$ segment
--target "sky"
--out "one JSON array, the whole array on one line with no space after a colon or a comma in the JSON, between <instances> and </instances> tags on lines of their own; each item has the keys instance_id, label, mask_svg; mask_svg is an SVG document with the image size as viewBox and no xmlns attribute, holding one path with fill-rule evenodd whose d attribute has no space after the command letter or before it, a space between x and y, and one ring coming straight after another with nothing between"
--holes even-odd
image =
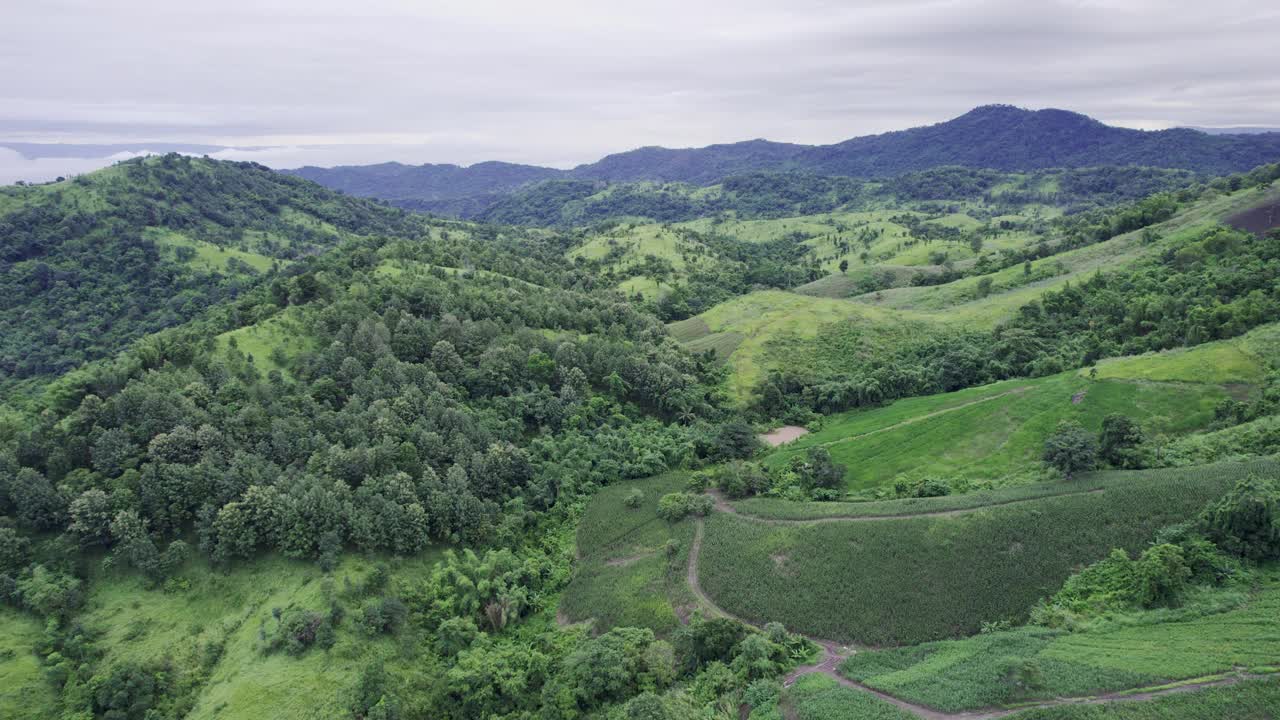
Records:
<instances>
[{"instance_id":1,"label":"sky","mask_svg":"<svg viewBox=\"0 0 1280 720\"><path fill-rule=\"evenodd\" d=\"M984 103L1071 109L1117 125L1153 129L1175 126L1280 125L1280 4L1270 0L825 0L647 0L641 3L567 0L359 0L42 0L26 3L6 0L0 40L0 183L75 174L145 151L149 143L191 143L227 147L210 155L286 167L402 161L470 163L495 159L567 168L642 145L686 147L756 138L815 144L946 120ZM131 145L39 157L3 147L6 142Z\"/></svg>"}]
</instances>

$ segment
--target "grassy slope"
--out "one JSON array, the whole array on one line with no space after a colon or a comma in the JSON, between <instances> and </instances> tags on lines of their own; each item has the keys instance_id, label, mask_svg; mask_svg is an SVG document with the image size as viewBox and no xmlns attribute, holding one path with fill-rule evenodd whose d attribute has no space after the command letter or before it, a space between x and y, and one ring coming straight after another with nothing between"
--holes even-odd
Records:
<instances>
[{"instance_id":1,"label":"grassy slope","mask_svg":"<svg viewBox=\"0 0 1280 720\"><path fill-rule=\"evenodd\" d=\"M1143 231L1134 231L1106 241L1034 261L1032 275L1028 279L1022 266L1015 266L984 276L992 279L994 291L989 297L978 298L977 287L980 277L968 277L945 285L901 288L860 296L856 300L884 307L940 314L949 320L977 327L992 327L1022 306L1049 291L1059 289L1070 281L1078 281L1093 272L1120 268L1156 253L1170 241L1196 235L1241 208L1257 202L1257 191L1243 191L1195 204L1154 228L1164 240L1147 246L1142 243Z\"/></svg>"},{"instance_id":2,"label":"grassy slope","mask_svg":"<svg viewBox=\"0 0 1280 720\"><path fill-rule=\"evenodd\" d=\"M228 269L227 262L232 259L241 261L260 272L265 272L271 269L275 263L288 264L283 261L264 255L233 248L222 248L212 243L191 238L178 232L164 228L148 228L148 237L160 245L172 248L183 247L192 248L197 254L186 264L205 271L226 273Z\"/></svg>"},{"instance_id":3,"label":"grassy slope","mask_svg":"<svg viewBox=\"0 0 1280 720\"><path fill-rule=\"evenodd\" d=\"M679 625L678 613L686 613L693 600L684 582L687 553L693 534L692 521L684 521L673 526L656 516L657 501L663 494L683 490L687 479L685 473L672 473L640 481L621 483L603 489L592 498L579 525L577 537L578 557L575 576L561 597L560 612L563 619L573 622L593 620L600 631L616 626L646 626L661 634L669 633ZM624 506L623 499L634 488L640 488L644 494L642 506L633 509ZM662 551L663 544L672 538L680 545L676 557L668 558Z\"/></svg>"},{"instance_id":4,"label":"grassy slope","mask_svg":"<svg viewBox=\"0 0 1280 720\"><path fill-rule=\"evenodd\" d=\"M1035 261L1029 277L1020 264L986 276L993 280L993 293L979 298L977 276L938 286L900 287L842 300L852 280L826 278L792 293L776 291L757 292L723 302L694 319L672 325L673 334L683 342L688 342L687 323L702 321L712 334L736 333L698 342L695 349L713 348L729 359L733 372L728 380L732 397L745 401L752 387L767 370L784 362L831 363L814 339L828 337L820 329L821 324L857 318L869 326L880 324L901 325L908 319L979 330L991 328L1030 301L1098 271L1122 267L1158 252L1170 241L1199 233L1239 209L1257 203L1257 191L1242 191L1195 204L1155 228L1164 240L1144 246L1141 230ZM922 264L919 258L875 257L872 264L903 265ZM935 243L931 246L917 245L914 249L938 246L959 247L959 243ZM771 355L764 350L774 341ZM754 222L779 224L782 220ZM875 310L901 311L881 314Z\"/></svg>"},{"instance_id":5,"label":"grassy slope","mask_svg":"<svg viewBox=\"0 0 1280 720\"><path fill-rule=\"evenodd\" d=\"M1280 660L1280 636L1270 631L1280 610L1280 582L1271 576L1246 603L1237 591L1219 591L1206 598L1206 609L1150 611L1075 633L1032 627L916 646L856 654L840 667L843 674L898 697L952 712L1037 698L1076 697L1214 675L1240 668L1259 670ZM1042 688L1021 694L1008 680L1009 668L1032 661L1041 671Z\"/></svg>"},{"instance_id":6,"label":"grassy slope","mask_svg":"<svg viewBox=\"0 0 1280 720\"><path fill-rule=\"evenodd\" d=\"M247 356L252 356L254 364L261 372L284 369L273 359L274 350L280 349L287 357L291 357L309 348L313 341L306 333L296 308L291 308L264 321L218 335L215 339L219 351L226 352L230 349L234 338L236 349Z\"/></svg>"},{"instance_id":7,"label":"grassy slope","mask_svg":"<svg viewBox=\"0 0 1280 720\"><path fill-rule=\"evenodd\" d=\"M189 719L284 718L338 717L345 713L344 696L372 659L394 655L394 640L370 638L348 621L339 626L337 645L328 651L313 650L296 659L281 652L264 656L259 649L259 627L273 627L272 609L299 606L322 611L329 607L322 590L322 573L311 563L268 557L235 566L228 572L216 571L201 562L192 562L180 575L191 582L190 589L171 592L146 588L133 574L111 574L95 579L82 622L103 633L97 645L105 649L104 664L170 659L179 676L204 678ZM393 561L394 575L421 575L439 558L437 553L429 552L412 559ZM343 593L344 577L358 580L373 567L371 561L349 557L335 573L337 592ZM222 642L225 648L216 663L206 671L201 666L210 646ZM355 599L345 602L349 611L360 603Z\"/></svg>"},{"instance_id":8,"label":"grassy slope","mask_svg":"<svg viewBox=\"0 0 1280 720\"><path fill-rule=\"evenodd\" d=\"M786 292L769 290L754 292L722 303L696 318L673 325L679 336L692 337L700 320L712 334L740 335L729 361L733 368L729 389L735 398L743 401L770 366L768 343L782 337L789 343L813 340L825 325L832 323L852 324L866 333L869 350L883 342L890 342L902 333L924 331L922 324L911 322L912 316L845 301L809 297Z\"/></svg>"},{"instance_id":9,"label":"grassy slope","mask_svg":"<svg viewBox=\"0 0 1280 720\"><path fill-rule=\"evenodd\" d=\"M1251 468L1280 469L1271 462L1112 474L1103 492L1057 497L991 508L957 516L805 525L772 525L717 512L709 518L699 569L702 588L727 611L754 621L780 621L792 629L824 637L875 644L906 644L973 633L986 621L1023 619L1034 601L1055 591L1077 566L1103 557L1113 546L1134 549L1146 543L1157 529L1194 514Z\"/></svg>"},{"instance_id":10,"label":"grassy slope","mask_svg":"<svg viewBox=\"0 0 1280 720\"><path fill-rule=\"evenodd\" d=\"M34 648L43 638L43 625L32 617L8 608L0 608L0 717L16 720L51 718L55 716L56 698L51 685L46 681L40 659L34 654Z\"/></svg>"},{"instance_id":11,"label":"grassy slope","mask_svg":"<svg viewBox=\"0 0 1280 720\"><path fill-rule=\"evenodd\" d=\"M1076 420L1093 431L1099 430L1105 416L1116 411L1138 419L1148 432L1175 435L1205 427L1212 421L1214 408L1228 394L1222 388L1206 384L1135 382L1120 379L1092 380L1072 372L1037 379L1013 380L937 396L906 399L884 408L833 416L820 431L806 436L766 457L765 464L778 469L814 445L826 446L836 461L846 465L849 490L856 492L885 485L900 477L913 478L932 476L978 480L1001 480L1039 470L1044 441L1062 419ZM1078 404L1072 398L1083 392Z\"/></svg>"}]
</instances>

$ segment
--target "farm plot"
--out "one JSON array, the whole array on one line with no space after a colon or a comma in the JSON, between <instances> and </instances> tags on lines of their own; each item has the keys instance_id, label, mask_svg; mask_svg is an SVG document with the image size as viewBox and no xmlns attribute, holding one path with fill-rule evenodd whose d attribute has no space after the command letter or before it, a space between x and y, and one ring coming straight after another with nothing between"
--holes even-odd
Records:
<instances>
[{"instance_id":1,"label":"farm plot","mask_svg":"<svg viewBox=\"0 0 1280 720\"><path fill-rule=\"evenodd\" d=\"M648 627L661 634L669 633L679 625L679 613L692 604L692 598L684 581L687 556L693 533L693 524L688 520L672 525L657 517L657 504L661 495L684 489L687 474L673 473L641 481L621 483L602 490L593 497L579 525L577 537L578 561L575 576L562 595L560 605L560 619L570 622L594 621L596 630L603 631L616 626ZM637 488L643 495L640 505L632 509L625 504L624 499ZM669 556L665 547L668 541L675 541L675 552Z\"/></svg>"},{"instance_id":2,"label":"farm plot","mask_svg":"<svg viewBox=\"0 0 1280 720\"><path fill-rule=\"evenodd\" d=\"M766 523L721 512L709 517L697 575L703 589L723 610L755 622L780 621L791 629L820 637L878 645L910 644L975 633L985 621L1022 621L1035 600L1052 594L1078 566L1100 559L1114 546L1134 550L1148 542L1157 529L1188 518L1250 471L1280 472L1280 464L1271 461L1171 470L1112 473L1102 492L1067 495L989 508L954 516L811 524Z\"/></svg>"},{"instance_id":3,"label":"farm plot","mask_svg":"<svg viewBox=\"0 0 1280 720\"><path fill-rule=\"evenodd\" d=\"M1280 661L1280 637L1269 629L1280 612L1280 583L1273 577L1251 599L1221 598L1232 608L1224 612L1205 614L1200 609L1151 611L1074 634L1034 627L985 634L962 640L933 642L913 647L858 653L840 667L841 674L894 696L952 712L1055 697L1086 696L1138 687L1144 687L1229 672L1236 668L1259 669ZM1039 670L1039 689L1020 689L1008 680L1012 671L1030 665ZM1217 591L1222 595L1239 596L1238 590Z\"/></svg>"}]
</instances>

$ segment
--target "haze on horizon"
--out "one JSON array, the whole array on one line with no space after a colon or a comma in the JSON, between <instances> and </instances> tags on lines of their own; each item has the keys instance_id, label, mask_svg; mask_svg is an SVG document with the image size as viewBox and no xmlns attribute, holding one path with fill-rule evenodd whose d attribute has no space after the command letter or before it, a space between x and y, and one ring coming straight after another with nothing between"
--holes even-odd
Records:
<instances>
[{"instance_id":1,"label":"haze on horizon","mask_svg":"<svg viewBox=\"0 0 1280 720\"><path fill-rule=\"evenodd\" d=\"M183 2L55 0L7 8L0 57L0 184L83 172L124 157L29 157L3 146L6 142L123 144L174 143L228 146L214 157L255 160L274 167L339 164L506 161L568 167L642 145L685 147L755 138L815 144L946 120L984 103L1064 108L1128 127L1280 125L1280 46L1273 42L1280 6L1261 0L1226 0L1213 4L1148 0L920 0L681 2L666 0L624 6L568 0L519 5L488 0L460 3L369 0L355 6L330 0L240 0Z\"/></svg>"}]
</instances>

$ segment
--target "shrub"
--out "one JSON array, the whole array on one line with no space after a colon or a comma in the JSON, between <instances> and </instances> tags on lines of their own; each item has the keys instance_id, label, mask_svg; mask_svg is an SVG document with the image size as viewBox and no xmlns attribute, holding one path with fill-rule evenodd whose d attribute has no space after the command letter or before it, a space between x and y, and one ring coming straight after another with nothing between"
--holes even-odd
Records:
<instances>
[{"instance_id":1,"label":"shrub","mask_svg":"<svg viewBox=\"0 0 1280 720\"><path fill-rule=\"evenodd\" d=\"M385 597L368 601L358 613L357 620L364 629L371 634L388 633L396 632L403 624L407 618L408 610L404 603L395 597Z\"/></svg>"},{"instance_id":2,"label":"shrub","mask_svg":"<svg viewBox=\"0 0 1280 720\"><path fill-rule=\"evenodd\" d=\"M1274 480L1251 474L1238 482L1232 490L1205 510L1199 521L1205 535L1225 551L1238 556L1256 560L1280 558L1280 493Z\"/></svg>"},{"instance_id":3,"label":"shrub","mask_svg":"<svg viewBox=\"0 0 1280 720\"><path fill-rule=\"evenodd\" d=\"M690 493L670 493L660 497L657 510L659 517L669 522L677 522L690 514L704 516L710 512L714 504L712 499L704 494L695 495Z\"/></svg>"},{"instance_id":4,"label":"shrub","mask_svg":"<svg viewBox=\"0 0 1280 720\"><path fill-rule=\"evenodd\" d=\"M644 493L638 488L632 488L624 498L622 503L627 507L633 509L639 508L643 504L644 498Z\"/></svg>"}]
</instances>

